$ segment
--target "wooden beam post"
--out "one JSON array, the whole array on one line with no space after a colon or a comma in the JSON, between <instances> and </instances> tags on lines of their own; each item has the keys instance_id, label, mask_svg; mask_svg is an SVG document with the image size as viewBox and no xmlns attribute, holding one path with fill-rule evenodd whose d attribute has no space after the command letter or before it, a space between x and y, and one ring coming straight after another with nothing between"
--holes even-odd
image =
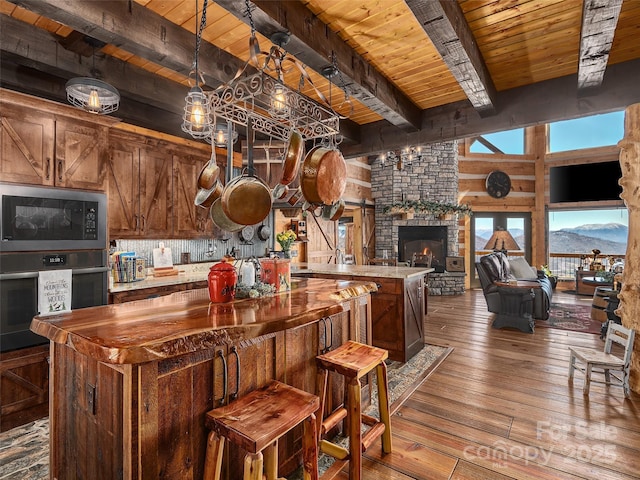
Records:
<instances>
[{"instance_id":1,"label":"wooden beam post","mask_svg":"<svg viewBox=\"0 0 640 480\"><path fill-rule=\"evenodd\" d=\"M629 226L625 268L623 274L623 285L620 295L620 306L617 312L620 316L625 327L640 330L640 277L640 196L637 192L640 188L640 103L629 106L625 111L625 131L624 138L617 144L621 149L620 158L622 177L619 183L623 189L621 196L627 206L629 215ZM640 392L640 342L636 341L634 345L631 367L630 388L636 392Z\"/></svg>"}]
</instances>

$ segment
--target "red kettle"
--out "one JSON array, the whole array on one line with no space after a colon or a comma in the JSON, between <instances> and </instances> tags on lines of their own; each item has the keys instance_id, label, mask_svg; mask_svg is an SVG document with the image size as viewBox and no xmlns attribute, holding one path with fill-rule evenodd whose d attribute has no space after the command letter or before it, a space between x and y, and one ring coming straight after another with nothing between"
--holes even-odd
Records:
<instances>
[{"instance_id":1,"label":"red kettle","mask_svg":"<svg viewBox=\"0 0 640 480\"><path fill-rule=\"evenodd\" d=\"M235 292L238 276L235 268L229 263L223 261L212 266L208 275L208 285L210 302L219 303L229 302L233 300L235 296Z\"/></svg>"}]
</instances>

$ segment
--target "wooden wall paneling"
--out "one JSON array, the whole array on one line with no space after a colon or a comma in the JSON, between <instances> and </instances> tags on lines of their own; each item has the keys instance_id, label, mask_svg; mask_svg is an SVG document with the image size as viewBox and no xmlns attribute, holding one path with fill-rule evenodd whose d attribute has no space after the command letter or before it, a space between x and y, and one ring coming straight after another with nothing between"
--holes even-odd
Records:
<instances>
[{"instance_id":1,"label":"wooden wall paneling","mask_svg":"<svg viewBox=\"0 0 640 480\"><path fill-rule=\"evenodd\" d=\"M337 222L327 221L320 217L316 217L312 214L308 214L306 219L307 221L308 240L307 245L307 258L309 262L316 263L336 263L335 253L337 246Z\"/></svg>"},{"instance_id":2,"label":"wooden wall paneling","mask_svg":"<svg viewBox=\"0 0 640 480\"><path fill-rule=\"evenodd\" d=\"M547 190L545 179L545 163L548 141L548 125L541 125L528 130L533 132L534 140L531 145L533 154L535 158L535 201L535 207L532 213L531 231L532 255L532 265L538 267L547 263L548 253L547 231L548 229L546 216L545 197L545 193Z\"/></svg>"}]
</instances>

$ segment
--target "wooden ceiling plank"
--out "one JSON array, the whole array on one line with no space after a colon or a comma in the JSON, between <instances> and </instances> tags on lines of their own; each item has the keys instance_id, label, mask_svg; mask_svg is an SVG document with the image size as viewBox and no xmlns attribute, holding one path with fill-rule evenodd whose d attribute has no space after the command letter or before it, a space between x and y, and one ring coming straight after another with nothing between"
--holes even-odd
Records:
<instances>
[{"instance_id":1,"label":"wooden ceiling plank","mask_svg":"<svg viewBox=\"0 0 640 480\"><path fill-rule=\"evenodd\" d=\"M578 71L578 95L586 94L600 87L603 81L622 4L622 0L585 0L583 10Z\"/></svg>"},{"instance_id":2,"label":"wooden ceiling plank","mask_svg":"<svg viewBox=\"0 0 640 480\"><path fill-rule=\"evenodd\" d=\"M43 15L107 43L114 45L153 62L185 75L191 70L193 63L195 40L193 34L134 2L117 2L100 0L88 2L81 0L69 0L62 2L54 0L11 0L39 15ZM202 70L206 75L207 84L216 87L230 78L244 62L214 45L203 41L200 48L199 62Z\"/></svg>"},{"instance_id":3,"label":"wooden ceiling plank","mask_svg":"<svg viewBox=\"0 0 640 480\"><path fill-rule=\"evenodd\" d=\"M445 0L406 0L407 4L429 37L474 107L482 117L496 114L495 96L496 92L487 68L469 27L460 8L457 3Z\"/></svg>"},{"instance_id":4,"label":"wooden ceiling plank","mask_svg":"<svg viewBox=\"0 0 640 480\"><path fill-rule=\"evenodd\" d=\"M595 94L586 98L578 98L575 74L504 91L497 94L499 108L497 115L481 118L468 101L453 103L423 111L423 127L422 131L403 134L396 128L382 122L362 126L361 143L356 145L343 145L341 149L346 158L368 155L375 155L385 151L402 148L407 145L421 145L465 138L539 124L625 109L629 105L640 102L640 91L637 87L637 78L640 78L640 58L632 61L609 66L602 88Z\"/></svg>"},{"instance_id":5,"label":"wooden ceiling plank","mask_svg":"<svg viewBox=\"0 0 640 480\"><path fill-rule=\"evenodd\" d=\"M288 31L292 35L286 50L310 68L318 72L331 63L332 53L335 57L337 65L352 96L393 124L405 130L415 130L420 128L420 109L413 103L386 78L366 61L306 8L298 2L278 2L258 0L252 2L258 7L251 13L257 31L269 38L273 32ZM244 22L249 22L244 15L244 5L234 0L217 0L215 1Z\"/></svg>"}]
</instances>

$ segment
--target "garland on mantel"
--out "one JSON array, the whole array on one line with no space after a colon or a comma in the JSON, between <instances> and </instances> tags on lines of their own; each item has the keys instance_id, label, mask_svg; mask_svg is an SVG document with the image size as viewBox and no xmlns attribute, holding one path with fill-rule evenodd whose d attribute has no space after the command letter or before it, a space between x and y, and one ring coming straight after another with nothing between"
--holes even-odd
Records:
<instances>
[{"instance_id":1,"label":"garland on mantel","mask_svg":"<svg viewBox=\"0 0 640 480\"><path fill-rule=\"evenodd\" d=\"M473 214L471 207L467 204L458 204L446 203L424 200L408 201L399 202L388 205L383 208L383 213L387 214L416 213L430 213L436 216L451 214L460 214L470 216Z\"/></svg>"}]
</instances>

